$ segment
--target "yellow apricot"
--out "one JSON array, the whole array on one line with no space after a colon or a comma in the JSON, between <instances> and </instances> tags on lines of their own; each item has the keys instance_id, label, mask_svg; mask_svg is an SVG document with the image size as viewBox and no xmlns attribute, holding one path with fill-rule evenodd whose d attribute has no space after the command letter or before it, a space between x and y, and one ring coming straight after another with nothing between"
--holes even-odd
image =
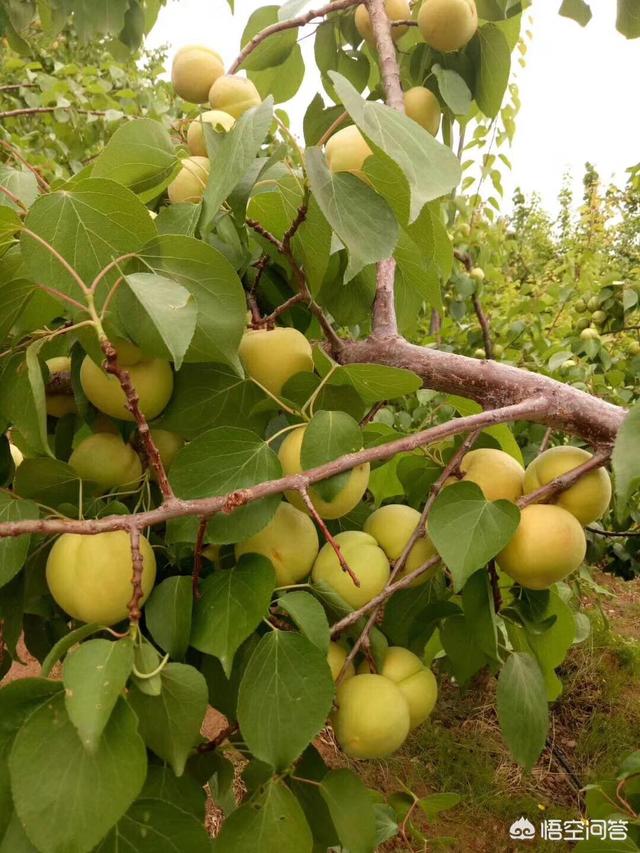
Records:
<instances>
[{"instance_id":1,"label":"yellow apricot","mask_svg":"<svg viewBox=\"0 0 640 853\"><path fill-rule=\"evenodd\" d=\"M175 55L172 66L172 83L176 92L180 97L189 102L199 104L206 101L210 90L216 79L224 74L224 66L221 56L215 51L199 45L192 45L181 48Z\"/></svg>"},{"instance_id":2,"label":"yellow apricot","mask_svg":"<svg viewBox=\"0 0 640 853\"><path fill-rule=\"evenodd\" d=\"M609 507L612 490L610 476L603 466L584 475L571 487L553 498L553 504L562 507L574 515L581 524L586 525L601 518ZM559 446L548 449L533 460L527 468L524 480L524 493L529 494L547 484L552 480L589 460L593 454L580 448L569 446Z\"/></svg>"},{"instance_id":3,"label":"yellow apricot","mask_svg":"<svg viewBox=\"0 0 640 853\"><path fill-rule=\"evenodd\" d=\"M407 116L420 125L432 135L435 136L439 129L441 117L441 110L439 102L436 96L428 88L421 86L415 86L404 92L404 102L405 112Z\"/></svg>"},{"instance_id":4,"label":"yellow apricot","mask_svg":"<svg viewBox=\"0 0 640 853\"><path fill-rule=\"evenodd\" d=\"M316 510L321 517L327 519L335 519L347 514L360 502L368 486L370 470L369 462L353 467L343 488L330 500L326 500L319 495L316 489L310 488L309 493ZM303 470L300 459L302 443L306 426L301 426L291 431L285 438L280 447L278 454L284 475L299 473ZM289 502L302 511L309 512L299 493L295 491L287 491L286 495Z\"/></svg>"},{"instance_id":5,"label":"yellow apricot","mask_svg":"<svg viewBox=\"0 0 640 853\"><path fill-rule=\"evenodd\" d=\"M330 667L334 682L336 681L343 667L349 652L345 647L331 640L327 654L327 661ZM355 675L355 667L351 660L346 670L343 681Z\"/></svg>"},{"instance_id":6,"label":"yellow apricot","mask_svg":"<svg viewBox=\"0 0 640 853\"><path fill-rule=\"evenodd\" d=\"M151 436L159 452L161 460L166 471L168 471L178 453L185 444L184 439L179 435L173 432L161 429L155 428L150 430ZM155 471L153 475L155 479Z\"/></svg>"},{"instance_id":7,"label":"yellow apricot","mask_svg":"<svg viewBox=\"0 0 640 853\"><path fill-rule=\"evenodd\" d=\"M480 487L487 501L494 501L503 499L515 502L523 493L524 470L520 463L511 456L503 451L490 448L481 448L467 452L461 461L460 470L463 474L463 480L475 483Z\"/></svg>"},{"instance_id":8,"label":"yellow apricot","mask_svg":"<svg viewBox=\"0 0 640 853\"><path fill-rule=\"evenodd\" d=\"M279 327L272 330L247 330L244 334L239 347L239 356L244 368L250 377L276 396L280 396L284 385L294 375L301 372L313 372L314 366L311 344L303 334L294 328L288 327Z\"/></svg>"},{"instance_id":9,"label":"yellow apricot","mask_svg":"<svg viewBox=\"0 0 640 853\"><path fill-rule=\"evenodd\" d=\"M394 561L399 558L420 521L420 512L410 507L399 504L392 504L381 507L372 513L364 523L363 530L374 537L390 561ZM428 536L424 536L417 540L410 552L403 568L395 577L397 580L412 572L436 554L436 550ZM415 587L427 581L430 573L426 572L411 583L411 587Z\"/></svg>"},{"instance_id":10,"label":"yellow apricot","mask_svg":"<svg viewBox=\"0 0 640 853\"><path fill-rule=\"evenodd\" d=\"M218 78L213 84L209 92L209 103L213 109L224 111L236 119L243 115L250 108L258 106L262 101L260 94L252 81L246 78L232 75L226 75Z\"/></svg>"},{"instance_id":11,"label":"yellow apricot","mask_svg":"<svg viewBox=\"0 0 640 853\"><path fill-rule=\"evenodd\" d=\"M474 0L424 0L418 15L418 26L423 39L430 47L442 52L447 52L459 50L469 42L477 30L478 24L478 19L476 7Z\"/></svg>"},{"instance_id":12,"label":"yellow apricot","mask_svg":"<svg viewBox=\"0 0 640 853\"><path fill-rule=\"evenodd\" d=\"M363 170L364 162L374 153L355 124L337 131L332 135L326 144L325 148L328 168L332 173L349 172L364 180L368 180Z\"/></svg>"},{"instance_id":13,"label":"yellow apricot","mask_svg":"<svg viewBox=\"0 0 640 853\"><path fill-rule=\"evenodd\" d=\"M343 681L338 688L336 697L338 708L333 718L333 726L336 738L343 751L350 757L360 759L387 757L401 746L410 731L410 714L407 702L399 687L384 676L375 674L362 674Z\"/></svg>"},{"instance_id":14,"label":"yellow apricot","mask_svg":"<svg viewBox=\"0 0 640 853\"><path fill-rule=\"evenodd\" d=\"M69 464L81 479L95 482L105 491L117 487L137 487L142 475L142 465L139 457L131 445L125 443L120 435L105 433L94 433L79 443L69 458Z\"/></svg>"},{"instance_id":15,"label":"yellow apricot","mask_svg":"<svg viewBox=\"0 0 640 853\"><path fill-rule=\"evenodd\" d=\"M192 155L206 157L207 153L206 142L204 136L203 124L209 124L217 132L226 132L230 130L235 123L235 118L227 113L220 110L210 110L204 112L190 123L187 133L187 144Z\"/></svg>"},{"instance_id":16,"label":"yellow apricot","mask_svg":"<svg viewBox=\"0 0 640 853\"><path fill-rule=\"evenodd\" d=\"M355 25L361 37L371 44L374 44L374 35L369 13L365 5L361 4L356 8L355 17ZM384 5L386 14L391 21L407 20L411 18L411 11L408 0L385 0ZM407 26L393 26L391 29L393 41L397 41L407 30Z\"/></svg>"},{"instance_id":17,"label":"yellow apricot","mask_svg":"<svg viewBox=\"0 0 640 853\"><path fill-rule=\"evenodd\" d=\"M51 594L58 605L70 616L81 621L109 626L126 618L128 614L128 604L132 596L132 563L130 538L128 532L116 531L92 535L64 534L57 539L48 557L46 567L46 579ZM142 589L143 593L141 604L147 599L153 587L156 573L156 563L153 551L147 539L140 536L140 549L143 559Z\"/></svg>"},{"instance_id":18,"label":"yellow apricot","mask_svg":"<svg viewBox=\"0 0 640 853\"><path fill-rule=\"evenodd\" d=\"M167 189L168 196L171 203L200 203L206 189L209 176L210 164L208 157L198 156L192 156L182 160L181 168L177 175L169 185Z\"/></svg>"},{"instance_id":19,"label":"yellow apricot","mask_svg":"<svg viewBox=\"0 0 640 853\"><path fill-rule=\"evenodd\" d=\"M500 569L526 588L537 590L547 589L554 583L564 579L582 564L586 551L586 541L583 529L573 515L561 507L552 505L535 504L522 508L519 526L510 541L497 558Z\"/></svg>"},{"instance_id":20,"label":"yellow apricot","mask_svg":"<svg viewBox=\"0 0 640 853\"><path fill-rule=\"evenodd\" d=\"M158 416L168 403L173 391L173 374L169 362L161 359L144 359L135 364L126 367L140 400L140 406L148 421ZM114 418L127 421L135 421L134 417L127 408L126 397L116 376L108 374L87 355L81 364L80 376L81 384L85 394L91 403L102 412Z\"/></svg>"},{"instance_id":21,"label":"yellow apricot","mask_svg":"<svg viewBox=\"0 0 640 853\"><path fill-rule=\"evenodd\" d=\"M404 647L393 646L388 648L385 654L382 667L379 674L391 680L399 687L407 702L410 714L410 729L414 728L426 720L434 708L438 694L438 687L436 679L431 670L424 666L419 657ZM366 659L358 669L359 673L371 671Z\"/></svg>"},{"instance_id":22,"label":"yellow apricot","mask_svg":"<svg viewBox=\"0 0 640 853\"><path fill-rule=\"evenodd\" d=\"M315 583L322 582L331 587L347 604L356 609L367 603L384 589L390 577L390 567L386 556L373 537L361 531L345 531L334 537L347 563L360 582L360 586L356 586L349 574L343 570L334 549L330 543L325 544L320 550L312 568L312 578Z\"/></svg>"},{"instance_id":23,"label":"yellow apricot","mask_svg":"<svg viewBox=\"0 0 640 853\"><path fill-rule=\"evenodd\" d=\"M279 505L272 519L266 527L248 539L235 545L236 558L248 553L261 554L270 560L276 573L277 585L284 586L299 582L309 574L319 550L319 543L316 528L308 516L284 500Z\"/></svg>"}]
</instances>

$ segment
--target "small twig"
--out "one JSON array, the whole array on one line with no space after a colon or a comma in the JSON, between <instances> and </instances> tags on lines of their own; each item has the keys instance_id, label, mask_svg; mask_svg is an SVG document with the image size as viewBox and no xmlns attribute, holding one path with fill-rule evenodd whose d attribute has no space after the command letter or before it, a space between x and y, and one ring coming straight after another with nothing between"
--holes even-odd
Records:
<instances>
[{"instance_id":1,"label":"small twig","mask_svg":"<svg viewBox=\"0 0 640 853\"><path fill-rule=\"evenodd\" d=\"M502 606L502 595L500 590L498 572L497 574L496 563L494 559L491 559L488 564L488 570L493 599L495 613L499 613Z\"/></svg>"},{"instance_id":2,"label":"small twig","mask_svg":"<svg viewBox=\"0 0 640 853\"><path fill-rule=\"evenodd\" d=\"M361 428L365 426L371 422L375 416L388 402L383 400L384 401L379 401L373 405L369 411L363 417L358 424Z\"/></svg>"},{"instance_id":3,"label":"small twig","mask_svg":"<svg viewBox=\"0 0 640 853\"><path fill-rule=\"evenodd\" d=\"M303 294L297 293L280 305L270 314L268 316L253 320L254 327L260 327L264 326L268 327L272 327L278 317L287 312L290 308L304 300Z\"/></svg>"},{"instance_id":4,"label":"small twig","mask_svg":"<svg viewBox=\"0 0 640 853\"><path fill-rule=\"evenodd\" d=\"M303 27L317 18L323 17L334 12L349 8L358 4L361 0L336 0L336 2L330 3L316 10L312 10L306 13L290 19L272 24L256 34L253 38L249 40L233 63L229 66L228 74L235 74L241 67L246 58L264 41L271 36L288 29Z\"/></svg>"},{"instance_id":5,"label":"small twig","mask_svg":"<svg viewBox=\"0 0 640 853\"><path fill-rule=\"evenodd\" d=\"M48 183L36 168L27 161L18 150L18 149L9 142L5 140L0 139L0 145L8 151L14 159L26 166L34 175L41 189L47 192L51 189Z\"/></svg>"},{"instance_id":6,"label":"small twig","mask_svg":"<svg viewBox=\"0 0 640 853\"><path fill-rule=\"evenodd\" d=\"M532 504L545 502L554 497L559 493L568 489L587 473L606 464L611 455L611 448L603 448L594 453L592 457L580 465L555 478L545 485L535 491L528 494L519 499L517 504L520 509Z\"/></svg>"},{"instance_id":7,"label":"small twig","mask_svg":"<svg viewBox=\"0 0 640 853\"><path fill-rule=\"evenodd\" d=\"M291 242L300 227L306 219L308 212L309 191L307 187L304 195L303 202L300 206L295 217L290 226L284 234L282 242L283 248L286 252L290 251Z\"/></svg>"},{"instance_id":8,"label":"small twig","mask_svg":"<svg viewBox=\"0 0 640 853\"><path fill-rule=\"evenodd\" d=\"M140 603L143 597L142 580L144 565L142 554L140 548L140 530L135 526L131 526L129 530L132 559L132 568L133 570L131 583L133 592L132 597L128 604L129 618L131 623L137 624L141 617Z\"/></svg>"},{"instance_id":9,"label":"small twig","mask_svg":"<svg viewBox=\"0 0 640 853\"><path fill-rule=\"evenodd\" d=\"M54 288L38 283L37 288L47 293L56 299L71 305L76 309L83 312L87 312L87 306L81 303L73 298Z\"/></svg>"},{"instance_id":10,"label":"small twig","mask_svg":"<svg viewBox=\"0 0 640 853\"><path fill-rule=\"evenodd\" d=\"M548 447L553 434L553 427L548 427L544 435L539 449L538 454L539 455L546 451Z\"/></svg>"},{"instance_id":11,"label":"small twig","mask_svg":"<svg viewBox=\"0 0 640 853\"><path fill-rule=\"evenodd\" d=\"M134 417L143 446L149 462L155 473L159 487L165 502L173 500L175 496L169 482L159 451L154 442L145 416L140 407L139 396L134 386L128 371L119 366L116 349L108 339L101 339L100 344L105 357L104 370L117 378L125 395L128 409Z\"/></svg>"},{"instance_id":12,"label":"small twig","mask_svg":"<svg viewBox=\"0 0 640 853\"><path fill-rule=\"evenodd\" d=\"M106 111L94 110L78 109L70 105L68 106L45 107L23 108L0 112L0 119L36 114L51 113L61 110L71 110L79 114L89 115L106 116Z\"/></svg>"},{"instance_id":13,"label":"small twig","mask_svg":"<svg viewBox=\"0 0 640 853\"><path fill-rule=\"evenodd\" d=\"M23 211L23 213L28 213L29 208L25 204L21 199L6 187L0 184L0 192L1 192Z\"/></svg>"},{"instance_id":14,"label":"small twig","mask_svg":"<svg viewBox=\"0 0 640 853\"><path fill-rule=\"evenodd\" d=\"M360 580L350 567L347 562L338 543L329 530L324 521L320 516L313 503L309 494L307 487L303 486L298 490L304 503L313 519L320 528L322 533L326 540L332 547L343 571L347 573L356 587L360 587Z\"/></svg>"},{"instance_id":15,"label":"small twig","mask_svg":"<svg viewBox=\"0 0 640 853\"><path fill-rule=\"evenodd\" d=\"M214 738L207 742L199 745L197 748L197 753L201 754L215 750L230 737L239 731L239 725L236 723L232 723L227 726L218 733Z\"/></svg>"},{"instance_id":16,"label":"small twig","mask_svg":"<svg viewBox=\"0 0 640 853\"><path fill-rule=\"evenodd\" d=\"M588 525L585 529L592 533L607 538L619 538L640 537L640 530L616 531L609 531Z\"/></svg>"},{"instance_id":17,"label":"small twig","mask_svg":"<svg viewBox=\"0 0 640 853\"><path fill-rule=\"evenodd\" d=\"M322 135L316 144L319 147L323 147L333 134L349 117L348 113L344 111L336 118Z\"/></svg>"},{"instance_id":18,"label":"small twig","mask_svg":"<svg viewBox=\"0 0 640 853\"><path fill-rule=\"evenodd\" d=\"M493 359L494 355L493 346L491 337L489 321L484 311L477 293L474 293L472 297L472 303L481 328L485 353L487 359Z\"/></svg>"},{"instance_id":19,"label":"small twig","mask_svg":"<svg viewBox=\"0 0 640 853\"><path fill-rule=\"evenodd\" d=\"M195 544L193 570L192 575L192 580L193 596L197 601L201 598L200 582L202 569L202 554L209 516L202 516L199 523Z\"/></svg>"},{"instance_id":20,"label":"small twig","mask_svg":"<svg viewBox=\"0 0 640 853\"><path fill-rule=\"evenodd\" d=\"M91 293L95 294L98 287L101 282L113 269L118 267L122 263L133 258L138 257L138 254L134 252L129 252L116 258L107 264L97 275L94 279L89 289Z\"/></svg>"}]
</instances>

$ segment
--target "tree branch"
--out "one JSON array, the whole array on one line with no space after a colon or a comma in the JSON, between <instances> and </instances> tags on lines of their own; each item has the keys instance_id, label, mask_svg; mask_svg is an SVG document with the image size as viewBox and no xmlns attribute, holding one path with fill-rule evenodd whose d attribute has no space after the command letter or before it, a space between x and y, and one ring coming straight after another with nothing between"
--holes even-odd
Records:
<instances>
[{"instance_id":1,"label":"tree branch","mask_svg":"<svg viewBox=\"0 0 640 853\"><path fill-rule=\"evenodd\" d=\"M140 529L132 525L129 529L132 559L132 598L128 604L129 616L130 622L137 624L141 617L140 603L143 597L142 580L144 565L142 554L140 548Z\"/></svg>"},{"instance_id":2,"label":"tree branch","mask_svg":"<svg viewBox=\"0 0 640 853\"><path fill-rule=\"evenodd\" d=\"M493 359L493 347L490 332L489 322L480 302L478 294L474 292L472 299L472 303L482 331L484 348L487 359ZM473 268L473 261L469 253L458 250L454 250L454 257L464 265L468 275Z\"/></svg>"},{"instance_id":3,"label":"tree branch","mask_svg":"<svg viewBox=\"0 0 640 853\"><path fill-rule=\"evenodd\" d=\"M581 477L593 470L603 466L607 463L611 455L611 447L606 447L596 451L591 458L580 465L553 479L549 483L519 499L517 505L521 508L537 503L545 503L561 492L566 490L576 483Z\"/></svg>"},{"instance_id":4,"label":"tree branch","mask_svg":"<svg viewBox=\"0 0 640 853\"><path fill-rule=\"evenodd\" d=\"M321 530L326 540L331 546L335 553L341 567L343 571L347 573L356 587L360 587L360 581L358 577L348 564L338 543L317 511L310 497L307 487L306 486L300 489L299 493L307 509L314 520Z\"/></svg>"},{"instance_id":5,"label":"tree branch","mask_svg":"<svg viewBox=\"0 0 640 853\"><path fill-rule=\"evenodd\" d=\"M367 462L383 462L402 452L408 452L457 434L517 420L539 420L547 412L548 402L540 396L502 408L452 420L394 441L348 454L314 469L263 482L255 486L220 496L190 500L175 498L167 499L160 507L130 516L113 515L97 519L80 520L53 518L0 523L0 538L36 533L55 534L70 532L90 535L117 530L129 530L133 525L139 529L165 523L173 518L210 515L220 512L228 513L253 501L289 490L297 491Z\"/></svg>"},{"instance_id":6,"label":"tree branch","mask_svg":"<svg viewBox=\"0 0 640 853\"><path fill-rule=\"evenodd\" d=\"M104 116L106 111L78 109L72 106L57 106L55 107L45 107L23 108L6 111L0 111L0 119L4 119L26 115L53 113L59 110L70 110L79 114Z\"/></svg>"},{"instance_id":7,"label":"tree branch","mask_svg":"<svg viewBox=\"0 0 640 853\"><path fill-rule=\"evenodd\" d=\"M316 10L312 10L308 12L287 20L277 22L265 28L248 41L229 68L227 74L235 74L241 67L246 58L264 41L271 36L286 30L303 26L320 17L358 5L362 0L337 0Z\"/></svg>"}]
</instances>

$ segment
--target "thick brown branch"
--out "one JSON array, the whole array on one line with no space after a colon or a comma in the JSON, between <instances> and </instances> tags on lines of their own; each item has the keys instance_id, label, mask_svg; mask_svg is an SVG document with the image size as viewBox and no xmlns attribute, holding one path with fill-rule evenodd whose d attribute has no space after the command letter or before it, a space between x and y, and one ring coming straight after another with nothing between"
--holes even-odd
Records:
<instances>
[{"instance_id":1,"label":"thick brown branch","mask_svg":"<svg viewBox=\"0 0 640 853\"><path fill-rule=\"evenodd\" d=\"M594 445L609 443L614 440L626 414L626 410L548 377L494 361L486 361L415 345L398 338L357 341L346 341L336 359L343 364L371 362L412 370L423 379L424 387L473 399L487 409L494 409L538 396L544 397L547 403L545 412L535 418L539 422L569 434L577 435Z\"/></svg>"},{"instance_id":2,"label":"thick brown branch","mask_svg":"<svg viewBox=\"0 0 640 853\"><path fill-rule=\"evenodd\" d=\"M398 331L395 304L395 293L394 288L396 264L394 257L377 263L376 296L373 311L373 335L377 338L385 339L397 337Z\"/></svg>"},{"instance_id":3,"label":"thick brown branch","mask_svg":"<svg viewBox=\"0 0 640 853\"><path fill-rule=\"evenodd\" d=\"M233 74L239 70L247 57L266 39L273 35L286 30L303 26L318 18L324 17L328 14L346 9L356 5L362 0L336 0L336 2L330 3L316 10L312 10L293 18L275 23L265 28L248 41L238 56L229 68L228 73Z\"/></svg>"},{"instance_id":4,"label":"thick brown branch","mask_svg":"<svg viewBox=\"0 0 640 853\"><path fill-rule=\"evenodd\" d=\"M161 524L178 517L212 515L218 512L232 511L234 507L289 490L297 491L340 473L347 471L365 462L383 462L402 452L408 452L457 434L515 420L540 420L545 414L548 404L543 398L535 398L507 407L452 420L394 441L348 454L326 464L299 474L293 474L274 480L269 480L247 489L226 495L194 500L168 499L161 507L131 516L112 515L97 519L74 520L54 518L0 523L0 538L35 533L55 534L69 532L91 535L116 530L128 530L133 525L139 528Z\"/></svg>"},{"instance_id":5,"label":"thick brown branch","mask_svg":"<svg viewBox=\"0 0 640 853\"><path fill-rule=\"evenodd\" d=\"M110 341L103 339L101 343L101 348L105 356L105 371L115 376L119 381L127 401L127 407L135 419L142 444L149 463L155 473L160 490L165 501L173 499L174 495L167 476L159 451L154 442L145 416L140 407L138 394L132 382L129 372L118 364L117 353Z\"/></svg>"},{"instance_id":6,"label":"thick brown branch","mask_svg":"<svg viewBox=\"0 0 640 853\"><path fill-rule=\"evenodd\" d=\"M323 535L326 540L332 547L343 571L347 573L356 587L360 587L360 581L358 577L348 564L338 543L329 530L326 524L317 511L311 499L307 487L302 487L299 492L304 503L308 511L316 523L320 528Z\"/></svg>"}]
</instances>

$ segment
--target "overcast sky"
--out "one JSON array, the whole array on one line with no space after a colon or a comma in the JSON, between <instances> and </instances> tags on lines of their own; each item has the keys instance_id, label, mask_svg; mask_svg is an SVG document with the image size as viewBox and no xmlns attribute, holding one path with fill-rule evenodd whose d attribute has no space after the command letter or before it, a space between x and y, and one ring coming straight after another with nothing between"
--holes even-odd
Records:
<instances>
[{"instance_id":1,"label":"overcast sky","mask_svg":"<svg viewBox=\"0 0 640 853\"><path fill-rule=\"evenodd\" d=\"M564 171L571 171L578 194L584 161L591 160L605 180L613 176L622 181L627 167L640 161L640 113L637 100L640 75L640 39L628 41L615 30L615 4L610 0L592 0L593 19L585 29L556 14L561 0L535 0L533 24L534 37L529 49L526 68L518 72L522 102L511 158L514 172L503 177L508 196L518 184L527 192L538 191L547 209L554 210ZM172 0L160 13L159 19L148 40L150 46L169 45L170 55L182 45L190 43L207 44L219 51L228 63L237 55L241 33L248 16L257 6L256 0L235 0L236 15L232 17L226 0ZM296 98L286 105L294 126L300 127L305 108L319 87L313 75L309 75ZM312 65L312 38L302 42L308 68Z\"/></svg>"}]
</instances>

